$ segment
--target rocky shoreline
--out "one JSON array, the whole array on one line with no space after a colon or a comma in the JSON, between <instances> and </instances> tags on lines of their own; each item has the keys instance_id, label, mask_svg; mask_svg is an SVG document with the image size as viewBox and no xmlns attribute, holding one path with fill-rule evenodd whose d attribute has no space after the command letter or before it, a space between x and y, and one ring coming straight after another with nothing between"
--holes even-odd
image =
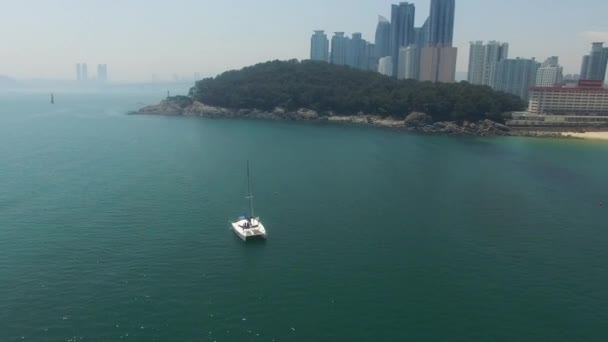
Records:
<instances>
[{"instance_id":1,"label":"rocky shoreline","mask_svg":"<svg viewBox=\"0 0 608 342\"><path fill-rule=\"evenodd\" d=\"M465 122L461 124L454 122L432 122L432 118L424 113L414 112L410 114L404 119L361 113L354 116L324 115L320 114L313 110L303 108L296 111L287 111L281 108L276 108L272 111L265 111L254 109L229 109L220 107L210 106L200 102L194 102L190 104L179 103L171 100L163 100L158 104L145 107L128 114L154 115L194 116L212 118L245 118L271 120L282 120L359 125L393 129L430 134L473 136L519 136L563 138L567 136L557 132L543 132L514 130L507 126L487 119L476 122Z\"/></svg>"}]
</instances>

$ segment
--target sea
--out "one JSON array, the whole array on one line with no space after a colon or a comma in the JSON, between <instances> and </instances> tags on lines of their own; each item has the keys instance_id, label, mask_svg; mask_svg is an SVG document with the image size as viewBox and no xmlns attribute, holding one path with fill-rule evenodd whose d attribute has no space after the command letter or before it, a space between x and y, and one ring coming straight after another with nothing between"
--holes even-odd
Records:
<instances>
[{"instance_id":1,"label":"sea","mask_svg":"<svg viewBox=\"0 0 608 342\"><path fill-rule=\"evenodd\" d=\"M92 89L21 89L0 91L0 341L509 341L608 341L608 143L580 140L430 136L364 127L230 119L130 115L126 113L164 99L166 87L140 85ZM255 210L268 230L268 240L243 243L230 229L230 222L248 211L246 161L250 161ZM187 94L187 87L171 89L171 94ZM52 90L56 104L49 103Z\"/></svg>"}]
</instances>

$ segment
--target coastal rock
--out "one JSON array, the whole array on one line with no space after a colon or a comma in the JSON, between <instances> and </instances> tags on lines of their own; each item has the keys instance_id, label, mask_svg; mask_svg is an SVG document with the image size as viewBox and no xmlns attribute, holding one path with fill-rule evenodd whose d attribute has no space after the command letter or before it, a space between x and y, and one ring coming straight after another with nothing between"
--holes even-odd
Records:
<instances>
[{"instance_id":1,"label":"coastal rock","mask_svg":"<svg viewBox=\"0 0 608 342\"><path fill-rule=\"evenodd\" d=\"M197 101L188 103L181 98L176 100L169 99L161 101L159 104L142 108L133 114L147 114L197 116L213 118L248 118L274 120L312 121L370 126L411 131L432 134L486 136L498 136L519 135L536 136L532 133L512 132L508 126L487 119L476 122L432 122L432 117L427 114L419 112L412 112L405 119L360 113L352 116L337 115L331 111L320 115L317 111L305 108L291 111L278 107L271 111L256 109L232 109L208 105ZM537 134L543 136L560 136L560 134Z\"/></svg>"},{"instance_id":2,"label":"coastal rock","mask_svg":"<svg viewBox=\"0 0 608 342\"><path fill-rule=\"evenodd\" d=\"M167 100L163 100L158 104L145 107L136 112L138 114L144 114L165 115L182 115L183 110L177 103Z\"/></svg>"},{"instance_id":3,"label":"coastal rock","mask_svg":"<svg viewBox=\"0 0 608 342\"><path fill-rule=\"evenodd\" d=\"M403 123L405 127L422 127L426 126L432 122L432 117L424 113L418 112L412 112L405 118Z\"/></svg>"},{"instance_id":4,"label":"coastal rock","mask_svg":"<svg viewBox=\"0 0 608 342\"><path fill-rule=\"evenodd\" d=\"M372 120L372 124L378 127L393 128L404 128L404 121L401 119L394 118L392 117L388 117L374 116Z\"/></svg>"},{"instance_id":5,"label":"coastal rock","mask_svg":"<svg viewBox=\"0 0 608 342\"><path fill-rule=\"evenodd\" d=\"M436 129L441 129L445 127L446 123L444 122L436 122L434 123L433 123L432 127L434 127Z\"/></svg>"},{"instance_id":6,"label":"coastal rock","mask_svg":"<svg viewBox=\"0 0 608 342\"><path fill-rule=\"evenodd\" d=\"M463 127L453 122L446 122L443 129L442 128L442 133L453 135L451 134L464 134L464 130Z\"/></svg>"},{"instance_id":7,"label":"coastal rock","mask_svg":"<svg viewBox=\"0 0 608 342\"><path fill-rule=\"evenodd\" d=\"M390 128L403 128L403 120L390 117L383 117L376 115L367 115L345 116L340 116L334 115L332 116L324 117L323 116L321 120L335 123L365 125L370 126Z\"/></svg>"},{"instance_id":8,"label":"coastal rock","mask_svg":"<svg viewBox=\"0 0 608 342\"><path fill-rule=\"evenodd\" d=\"M502 131L509 132L510 130L511 129L507 126L499 123L494 123L494 127L495 127L500 130Z\"/></svg>"},{"instance_id":9,"label":"coastal rock","mask_svg":"<svg viewBox=\"0 0 608 342\"><path fill-rule=\"evenodd\" d=\"M273 114L280 116L284 115L286 113L285 109L280 107L276 107L273 111Z\"/></svg>"},{"instance_id":10,"label":"coastal rock","mask_svg":"<svg viewBox=\"0 0 608 342\"><path fill-rule=\"evenodd\" d=\"M300 108L296 113L296 114L299 119L308 120L315 120L319 118L319 114L315 111L310 109Z\"/></svg>"},{"instance_id":11,"label":"coastal rock","mask_svg":"<svg viewBox=\"0 0 608 342\"><path fill-rule=\"evenodd\" d=\"M192 105L184 109L182 114L188 116L196 116L219 117L230 117L232 113L230 110L224 108L206 105L206 104L196 101Z\"/></svg>"}]
</instances>

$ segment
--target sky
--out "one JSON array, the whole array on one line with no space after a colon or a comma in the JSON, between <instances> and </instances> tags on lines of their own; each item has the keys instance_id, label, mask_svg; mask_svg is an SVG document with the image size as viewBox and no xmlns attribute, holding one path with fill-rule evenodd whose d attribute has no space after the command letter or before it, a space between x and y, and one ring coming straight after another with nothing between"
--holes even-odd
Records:
<instances>
[{"instance_id":1,"label":"sky","mask_svg":"<svg viewBox=\"0 0 608 342\"><path fill-rule=\"evenodd\" d=\"M213 76L224 71L274 59L308 59L312 30L323 29L327 31L362 32L365 39L373 41L378 14L390 18L390 5L399 1L374 0L102 0L0 0L0 74L20 79L74 79L76 62L87 62L90 75L96 72L96 64L108 64L109 79L116 81L150 81L155 74L158 79L171 79L175 73L181 77L191 77L196 73L206 76ZM459 49L457 71L467 71L469 42L479 40L498 40L510 43L509 57L534 57L541 61L550 56L558 55L566 73L578 73L582 56L588 52L592 41L608 41L608 0L456 0L455 45ZM430 0L414 0L417 26L421 25L429 14Z\"/></svg>"}]
</instances>

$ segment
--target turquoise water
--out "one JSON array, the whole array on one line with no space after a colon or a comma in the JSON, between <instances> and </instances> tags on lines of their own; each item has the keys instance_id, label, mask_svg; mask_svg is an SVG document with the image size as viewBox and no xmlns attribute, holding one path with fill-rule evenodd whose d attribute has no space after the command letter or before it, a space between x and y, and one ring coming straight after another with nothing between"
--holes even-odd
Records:
<instances>
[{"instance_id":1,"label":"turquoise water","mask_svg":"<svg viewBox=\"0 0 608 342\"><path fill-rule=\"evenodd\" d=\"M487 139L423 136L373 129L274 122L124 115L128 111L159 100L165 90L125 88L107 92L56 92L56 105L50 106L47 92L0 93L0 341L517 341L605 341L608 335L608 207L599 206L600 201L608 202L608 143L513 138ZM246 211L245 160L251 159L257 210L271 234L265 243L242 244L229 229L228 221Z\"/></svg>"}]
</instances>

